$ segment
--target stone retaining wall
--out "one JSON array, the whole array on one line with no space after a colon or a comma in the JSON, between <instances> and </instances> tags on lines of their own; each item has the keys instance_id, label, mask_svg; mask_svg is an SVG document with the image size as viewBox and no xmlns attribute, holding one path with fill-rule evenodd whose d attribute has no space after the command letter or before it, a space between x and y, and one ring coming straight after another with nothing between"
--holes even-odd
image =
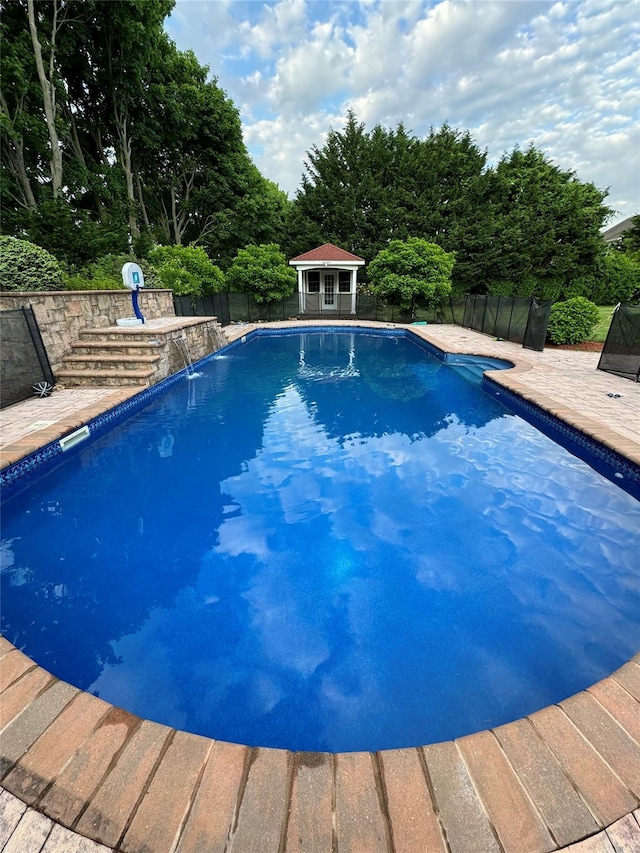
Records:
<instances>
[{"instance_id":1,"label":"stone retaining wall","mask_svg":"<svg viewBox=\"0 0 640 853\"><path fill-rule=\"evenodd\" d=\"M64 356L70 352L71 344L78 340L81 329L113 326L118 318L133 316L130 290L116 290L110 291L4 292L0 292L0 310L8 310L30 305L34 311L53 371L59 366ZM141 290L139 298L140 309L147 320L175 316L172 290Z\"/></svg>"}]
</instances>

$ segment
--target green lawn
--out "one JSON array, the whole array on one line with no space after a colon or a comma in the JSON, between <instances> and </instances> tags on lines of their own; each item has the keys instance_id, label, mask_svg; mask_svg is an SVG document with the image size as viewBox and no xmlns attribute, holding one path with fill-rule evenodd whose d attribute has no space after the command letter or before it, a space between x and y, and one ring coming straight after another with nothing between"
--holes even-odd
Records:
<instances>
[{"instance_id":1,"label":"green lawn","mask_svg":"<svg viewBox=\"0 0 640 853\"><path fill-rule=\"evenodd\" d=\"M600 315L600 319L594 330L589 337L589 340L593 341L604 342L611 323L611 319L615 306L598 306L598 310Z\"/></svg>"}]
</instances>

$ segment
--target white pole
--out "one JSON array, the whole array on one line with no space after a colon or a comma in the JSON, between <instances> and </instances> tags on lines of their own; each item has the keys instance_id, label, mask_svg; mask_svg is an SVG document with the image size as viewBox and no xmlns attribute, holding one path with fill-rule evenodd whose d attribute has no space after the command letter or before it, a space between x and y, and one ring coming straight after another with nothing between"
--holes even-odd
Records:
<instances>
[{"instance_id":1,"label":"white pole","mask_svg":"<svg viewBox=\"0 0 640 853\"><path fill-rule=\"evenodd\" d=\"M353 269L351 272L351 314L356 314L356 301L357 273L357 269Z\"/></svg>"}]
</instances>

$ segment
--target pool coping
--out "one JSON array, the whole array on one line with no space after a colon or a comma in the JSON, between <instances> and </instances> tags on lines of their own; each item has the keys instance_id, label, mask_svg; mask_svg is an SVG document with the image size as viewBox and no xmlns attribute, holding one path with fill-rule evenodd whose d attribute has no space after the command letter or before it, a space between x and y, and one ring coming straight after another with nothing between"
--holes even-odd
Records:
<instances>
[{"instance_id":1,"label":"pool coping","mask_svg":"<svg viewBox=\"0 0 640 853\"><path fill-rule=\"evenodd\" d=\"M56 679L3 639L0 643L0 699L3 714L0 759L1 784L15 796L62 825L111 848L134 853L145 851L199 853L205 850L309 851L313 850L412 851L552 851L594 836L627 816L640 815L640 653L608 677L575 696L509 724L444 743L373 753L299 753L213 741L140 719ZM640 465L640 447L604 425L520 384L517 377L532 369L524 350L513 369L491 373L491 379ZM2 454L5 465L24 457L43 438L51 442L88 421L138 392L119 391L58 424L31 435ZM403 327L443 350L442 343L430 341L428 327ZM496 353L477 345L472 353L493 358ZM227 334L234 341L251 329L244 326ZM389 324L354 324L382 328Z\"/></svg>"}]
</instances>

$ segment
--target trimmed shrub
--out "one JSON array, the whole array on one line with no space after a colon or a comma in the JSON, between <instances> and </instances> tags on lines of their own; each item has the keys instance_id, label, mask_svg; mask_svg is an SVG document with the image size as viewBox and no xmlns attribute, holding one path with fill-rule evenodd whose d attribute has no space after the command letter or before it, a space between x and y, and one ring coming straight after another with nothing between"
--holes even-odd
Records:
<instances>
[{"instance_id":1,"label":"trimmed shrub","mask_svg":"<svg viewBox=\"0 0 640 853\"><path fill-rule=\"evenodd\" d=\"M277 244L264 244L260 245L250 245L243 249L239 250L227 273L227 283L233 291L251 293L256 303L261 304L288 298L295 291L297 275L294 269L287 264L287 260Z\"/></svg>"},{"instance_id":2,"label":"trimmed shrub","mask_svg":"<svg viewBox=\"0 0 640 853\"><path fill-rule=\"evenodd\" d=\"M409 237L406 241L392 240L385 249L381 250L369 264L368 275L374 294L387 299L392 305L398 305L413 316L417 307L421 305L432 305L450 296L452 288L452 273L455 263L455 253L447 253L438 245L421 238Z\"/></svg>"},{"instance_id":3,"label":"trimmed shrub","mask_svg":"<svg viewBox=\"0 0 640 853\"><path fill-rule=\"evenodd\" d=\"M223 289L225 280L222 271L212 263L205 251L202 247L188 246L173 246L164 245L153 248L148 254L148 259L157 274L162 287L169 288L177 295L187 295L195 298L216 293Z\"/></svg>"},{"instance_id":4,"label":"trimmed shrub","mask_svg":"<svg viewBox=\"0 0 640 853\"><path fill-rule=\"evenodd\" d=\"M63 274L57 259L43 248L33 243L8 236L0 236L0 289L13 292L28 291L48 291L62 290L64 286Z\"/></svg>"},{"instance_id":5,"label":"trimmed shrub","mask_svg":"<svg viewBox=\"0 0 640 853\"><path fill-rule=\"evenodd\" d=\"M578 344L586 340L599 321L599 314L597 306L584 297L579 296L563 302L555 303L551 308L547 336L552 343L559 344Z\"/></svg>"}]
</instances>

